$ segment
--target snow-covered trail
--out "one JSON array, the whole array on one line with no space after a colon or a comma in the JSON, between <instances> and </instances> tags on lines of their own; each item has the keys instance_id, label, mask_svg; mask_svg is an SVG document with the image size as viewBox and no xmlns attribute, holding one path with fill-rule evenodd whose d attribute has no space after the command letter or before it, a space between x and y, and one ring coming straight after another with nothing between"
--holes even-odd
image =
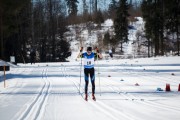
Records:
<instances>
[{"instance_id":1,"label":"snow-covered trail","mask_svg":"<svg viewBox=\"0 0 180 120\"><path fill-rule=\"evenodd\" d=\"M170 69L174 70L175 76L171 76L171 72L163 72L157 73L157 67L153 68L152 65L139 67L138 65L134 66L122 65L118 60L117 64L109 64L105 62L99 62L99 68L100 84L99 86L98 69L96 65L96 95L97 101L93 101L91 98L91 84L89 84L89 98L88 102L83 99L84 95L84 81L83 74L80 88L79 90L80 77L80 69L79 62L70 63L42 64L37 64L33 66L29 65L26 65L16 68L9 72L8 88L1 90L0 95L0 119L5 120L72 120L76 119L81 120L100 120L98 119L109 120L156 120L162 119L165 120L180 120L180 94L177 90L179 82L180 71L178 67L171 66ZM155 88L160 87L164 89L166 83L170 83L172 92L157 92ZM135 83L139 83L140 86L135 86ZM169 70L169 69L161 67L159 69L164 69ZM111 78L107 76L111 74Z\"/></svg>"}]
</instances>

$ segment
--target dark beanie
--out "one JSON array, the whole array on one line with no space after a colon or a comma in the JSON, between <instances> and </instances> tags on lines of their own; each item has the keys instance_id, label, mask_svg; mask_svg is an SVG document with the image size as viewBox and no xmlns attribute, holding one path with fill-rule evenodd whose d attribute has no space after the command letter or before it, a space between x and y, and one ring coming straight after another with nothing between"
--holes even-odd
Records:
<instances>
[{"instance_id":1,"label":"dark beanie","mask_svg":"<svg viewBox=\"0 0 180 120\"><path fill-rule=\"evenodd\" d=\"M92 47L87 47L87 51L92 51Z\"/></svg>"}]
</instances>

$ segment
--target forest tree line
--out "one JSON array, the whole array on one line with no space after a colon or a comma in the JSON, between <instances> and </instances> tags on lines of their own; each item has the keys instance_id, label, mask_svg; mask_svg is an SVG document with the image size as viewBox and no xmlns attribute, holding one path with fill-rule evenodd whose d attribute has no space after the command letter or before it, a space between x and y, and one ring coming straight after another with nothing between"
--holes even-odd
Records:
<instances>
[{"instance_id":1,"label":"forest tree line","mask_svg":"<svg viewBox=\"0 0 180 120\"><path fill-rule=\"evenodd\" d=\"M128 42L128 25L130 21L135 21L134 17L142 16L145 21L145 26L144 35L142 32L142 38L147 39L145 44L148 48L148 56L150 56L150 51L154 55L164 55L166 51L170 51L171 50L176 51L179 56L179 40L180 4L179 0L135 0L136 2L133 0L111 0L110 4L106 5L109 7L106 9L101 9L99 4L105 1L103 0L34 0L0 0L0 59L7 60L9 61L10 56L16 56L16 62L28 62L29 58L29 52L32 50L38 51L37 53L39 60L43 62L50 61L56 61L56 57L63 61L70 55L70 43L66 39L64 33L68 31L67 26L72 24L76 24L83 23L91 21L100 25L105 19L110 18L114 21L114 36L104 36L104 40L109 44L115 45L116 44L121 44L121 51L123 51L122 43ZM79 13L78 8L79 2L83 3L81 13Z\"/></svg>"},{"instance_id":2,"label":"forest tree line","mask_svg":"<svg viewBox=\"0 0 180 120\"><path fill-rule=\"evenodd\" d=\"M135 21L134 17L138 17L138 16L142 17L145 23L144 30L138 31L136 34L136 38L135 42L138 42L138 47L143 46L148 47L147 51L148 57L155 56L162 56L170 52L174 52L175 54L179 56L180 54L180 36L179 38L180 30L179 32L180 26L180 1L178 0L144 0L140 1L140 12L138 8L134 9L134 4L132 4L132 0L128 1L129 0L121 0L117 3L116 0L112 0L111 4L110 5L110 9L111 11L115 11L114 17L112 17L114 21L114 27L115 35L111 36L110 36L108 32L104 36L106 43L110 44L113 46L119 44L121 44L121 49L120 53L123 53L123 48L122 44L125 42L128 42L128 30L127 30L130 22ZM139 52L140 52L139 48L135 48ZM140 44L140 41L144 41L142 42ZM135 15L134 13L135 10ZM140 54L142 53L137 53Z\"/></svg>"}]
</instances>

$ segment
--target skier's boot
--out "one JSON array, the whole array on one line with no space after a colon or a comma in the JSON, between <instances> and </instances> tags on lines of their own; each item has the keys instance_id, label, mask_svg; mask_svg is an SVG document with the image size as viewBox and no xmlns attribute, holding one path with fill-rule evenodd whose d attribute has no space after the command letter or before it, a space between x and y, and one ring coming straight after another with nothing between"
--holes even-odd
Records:
<instances>
[{"instance_id":1,"label":"skier's boot","mask_svg":"<svg viewBox=\"0 0 180 120\"><path fill-rule=\"evenodd\" d=\"M88 94L85 94L85 100L88 101Z\"/></svg>"},{"instance_id":2,"label":"skier's boot","mask_svg":"<svg viewBox=\"0 0 180 120\"><path fill-rule=\"evenodd\" d=\"M92 98L95 102L96 100L94 93L93 95L92 93Z\"/></svg>"}]
</instances>

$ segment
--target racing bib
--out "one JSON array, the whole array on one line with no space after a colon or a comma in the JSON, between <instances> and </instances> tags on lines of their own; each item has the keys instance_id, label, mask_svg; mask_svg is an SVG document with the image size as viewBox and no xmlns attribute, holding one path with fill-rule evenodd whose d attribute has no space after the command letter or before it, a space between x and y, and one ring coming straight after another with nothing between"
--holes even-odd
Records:
<instances>
[{"instance_id":1,"label":"racing bib","mask_svg":"<svg viewBox=\"0 0 180 120\"><path fill-rule=\"evenodd\" d=\"M90 58L92 59L84 59L84 65L86 66L90 66L94 65L94 58Z\"/></svg>"}]
</instances>

